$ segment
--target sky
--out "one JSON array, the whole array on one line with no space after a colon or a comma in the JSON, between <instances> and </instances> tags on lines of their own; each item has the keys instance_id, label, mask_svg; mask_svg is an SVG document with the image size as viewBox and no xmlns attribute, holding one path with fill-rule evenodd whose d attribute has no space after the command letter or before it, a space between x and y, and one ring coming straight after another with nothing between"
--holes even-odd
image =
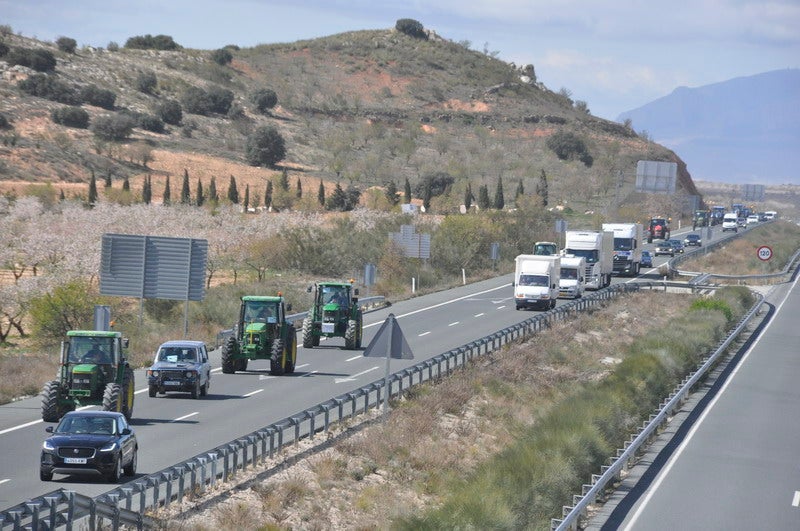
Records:
<instances>
[{"instance_id":1,"label":"sky","mask_svg":"<svg viewBox=\"0 0 800 531\"><path fill-rule=\"evenodd\" d=\"M538 80L554 91L566 88L574 101L584 101L593 115L615 121L620 114L667 95L680 86L696 87L779 69L800 67L800 0L613 0L224 0L0 0L0 25L10 25L15 33L52 42L61 36L74 38L79 45L105 47L112 41L122 46L130 36L167 34L185 48L216 49L232 43L244 48L261 44L292 42L350 31L393 28L399 18L413 18L443 38L462 43L469 41L471 49L495 55L498 59L518 65L533 64Z\"/></svg>"}]
</instances>

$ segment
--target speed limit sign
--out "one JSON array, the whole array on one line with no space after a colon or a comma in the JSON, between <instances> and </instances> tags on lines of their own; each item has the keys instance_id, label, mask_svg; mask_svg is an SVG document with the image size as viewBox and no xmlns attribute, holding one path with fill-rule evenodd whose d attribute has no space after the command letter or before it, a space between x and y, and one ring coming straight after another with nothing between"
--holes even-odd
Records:
<instances>
[{"instance_id":1,"label":"speed limit sign","mask_svg":"<svg viewBox=\"0 0 800 531\"><path fill-rule=\"evenodd\" d=\"M772 249L768 246L764 245L757 248L757 255L759 259L763 261L767 261L771 259L773 253Z\"/></svg>"}]
</instances>

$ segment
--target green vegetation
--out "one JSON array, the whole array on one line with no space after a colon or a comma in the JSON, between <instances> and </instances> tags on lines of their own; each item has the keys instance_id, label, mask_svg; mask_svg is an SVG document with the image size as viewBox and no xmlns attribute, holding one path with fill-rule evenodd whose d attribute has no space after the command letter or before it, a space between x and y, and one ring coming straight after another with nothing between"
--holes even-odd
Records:
<instances>
[{"instance_id":1,"label":"green vegetation","mask_svg":"<svg viewBox=\"0 0 800 531\"><path fill-rule=\"evenodd\" d=\"M51 116L53 122L70 127L85 129L88 128L90 118L88 113L82 108L74 106L67 106L55 109L52 111Z\"/></svg>"},{"instance_id":2,"label":"green vegetation","mask_svg":"<svg viewBox=\"0 0 800 531\"><path fill-rule=\"evenodd\" d=\"M75 39L63 36L61 36L56 40L56 44L59 50L66 53L74 54L77 47L77 42Z\"/></svg>"},{"instance_id":3,"label":"green vegetation","mask_svg":"<svg viewBox=\"0 0 800 531\"><path fill-rule=\"evenodd\" d=\"M129 137L136 123L134 119L130 116L125 114L115 114L111 115L105 115L99 116L94 119L90 128L97 137L104 140L113 141L120 141Z\"/></svg>"},{"instance_id":4,"label":"green vegetation","mask_svg":"<svg viewBox=\"0 0 800 531\"><path fill-rule=\"evenodd\" d=\"M424 26L419 21L408 18L403 18L396 21L395 29L398 31L414 38L423 39L427 39L427 35L424 30Z\"/></svg>"},{"instance_id":5,"label":"green vegetation","mask_svg":"<svg viewBox=\"0 0 800 531\"><path fill-rule=\"evenodd\" d=\"M112 91L106 89L102 89L93 84L90 84L79 89L82 101L91 105L100 107L109 110L114 110L117 95Z\"/></svg>"},{"instance_id":6,"label":"green vegetation","mask_svg":"<svg viewBox=\"0 0 800 531\"><path fill-rule=\"evenodd\" d=\"M278 131L274 127L268 126L264 126L257 129L250 135L247 138L245 149L245 157L248 163L254 166L273 166L278 162L284 159L286 152L285 141Z\"/></svg>"},{"instance_id":7,"label":"green vegetation","mask_svg":"<svg viewBox=\"0 0 800 531\"><path fill-rule=\"evenodd\" d=\"M560 160L578 160L584 163L587 167L591 167L593 163L593 158L589 153L584 142L578 136L571 132L567 131L558 131L548 138L547 143L547 147L555 153Z\"/></svg>"},{"instance_id":8,"label":"green vegetation","mask_svg":"<svg viewBox=\"0 0 800 531\"><path fill-rule=\"evenodd\" d=\"M231 63L233 56L231 52L226 48L223 48L215 50L211 53L211 59L216 63L223 66Z\"/></svg>"},{"instance_id":9,"label":"green vegetation","mask_svg":"<svg viewBox=\"0 0 800 531\"><path fill-rule=\"evenodd\" d=\"M181 49L181 46L176 43L171 36L161 34L154 36L148 34L143 36L134 36L129 38L124 45L125 48L134 49L176 50Z\"/></svg>"},{"instance_id":10,"label":"green vegetation","mask_svg":"<svg viewBox=\"0 0 800 531\"><path fill-rule=\"evenodd\" d=\"M260 88L250 95L250 99L255 105L259 113L264 114L269 114L270 109L274 108L277 103L277 96L274 90L267 88Z\"/></svg>"},{"instance_id":11,"label":"green vegetation","mask_svg":"<svg viewBox=\"0 0 800 531\"><path fill-rule=\"evenodd\" d=\"M26 94L70 105L80 105L82 101L79 90L74 86L49 75L43 74L34 74L16 84L19 90Z\"/></svg>"},{"instance_id":12,"label":"green vegetation","mask_svg":"<svg viewBox=\"0 0 800 531\"><path fill-rule=\"evenodd\" d=\"M53 53L47 50L36 48L35 49L16 47L11 47L4 56L4 60L11 65L18 65L28 67L39 72L51 72L55 70L57 62Z\"/></svg>"},{"instance_id":13,"label":"green vegetation","mask_svg":"<svg viewBox=\"0 0 800 531\"><path fill-rule=\"evenodd\" d=\"M158 81L156 74L151 71L145 71L139 73L136 78L134 86L140 92L151 95L155 93L157 87Z\"/></svg>"}]
</instances>

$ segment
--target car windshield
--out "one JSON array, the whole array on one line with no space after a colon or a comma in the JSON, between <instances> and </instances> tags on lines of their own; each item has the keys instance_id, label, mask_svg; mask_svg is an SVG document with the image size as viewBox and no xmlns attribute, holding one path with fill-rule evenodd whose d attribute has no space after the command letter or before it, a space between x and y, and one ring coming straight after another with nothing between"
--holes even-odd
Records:
<instances>
[{"instance_id":1,"label":"car windshield","mask_svg":"<svg viewBox=\"0 0 800 531\"><path fill-rule=\"evenodd\" d=\"M157 359L158 361L162 361L174 363L179 362L193 362L197 361L196 349L193 347L162 347L159 352Z\"/></svg>"},{"instance_id":2,"label":"car windshield","mask_svg":"<svg viewBox=\"0 0 800 531\"><path fill-rule=\"evenodd\" d=\"M520 276L518 284L522 286L548 286L548 275L532 275L524 274Z\"/></svg>"},{"instance_id":3,"label":"car windshield","mask_svg":"<svg viewBox=\"0 0 800 531\"><path fill-rule=\"evenodd\" d=\"M112 435L116 433L116 423L114 417L102 416L66 416L61 420L54 433L65 434L83 434Z\"/></svg>"},{"instance_id":4,"label":"car windshield","mask_svg":"<svg viewBox=\"0 0 800 531\"><path fill-rule=\"evenodd\" d=\"M577 279L577 273L578 273L576 269L568 268L561 268L560 273L561 278L564 279L570 279L572 280Z\"/></svg>"}]
</instances>

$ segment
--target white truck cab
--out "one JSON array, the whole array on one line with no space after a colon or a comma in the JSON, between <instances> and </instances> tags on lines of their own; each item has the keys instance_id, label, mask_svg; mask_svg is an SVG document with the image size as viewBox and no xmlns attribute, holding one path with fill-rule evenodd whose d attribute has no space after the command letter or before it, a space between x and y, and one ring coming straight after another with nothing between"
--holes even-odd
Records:
<instances>
[{"instance_id":1,"label":"white truck cab","mask_svg":"<svg viewBox=\"0 0 800 531\"><path fill-rule=\"evenodd\" d=\"M514 296L516 309L537 308L544 310L554 308L559 294L561 256L531 255L520 255L515 258Z\"/></svg>"},{"instance_id":2,"label":"white truck cab","mask_svg":"<svg viewBox=\"0 0 800 531\"><path fill-rule=\"evenodd\" d=\"M738 214L735 212L728 212L723 215L722 228L723 232L730 231L738 232L739 223L738 222Z\"/></svg>"},{"instance_id":3,"label":"white truck cab","mask_svg":"<svg viewBox=\"0 0 800 531\"><path fill-rule=\"evenodd\" d=\"M585 287L585 277L586 263L585 258L570 255L561 257L560 277L559 286L559 296L562 298L571 298L573 299L582 297Z\"/></svg>"}]
</instances>

